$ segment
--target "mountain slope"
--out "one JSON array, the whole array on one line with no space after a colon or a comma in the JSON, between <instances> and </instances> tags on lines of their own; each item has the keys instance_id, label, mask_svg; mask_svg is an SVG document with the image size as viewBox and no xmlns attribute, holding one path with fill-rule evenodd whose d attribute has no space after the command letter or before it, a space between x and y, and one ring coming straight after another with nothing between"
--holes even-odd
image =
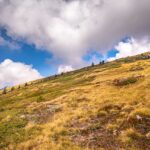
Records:
<instances>
[{"instance_id":1,"label":"mountain slope","mask_svg":"<svg viewBox=\"0 0 150 150\"><path fill-rule=\"evenodd\" d=\"M149 53L143 54L114 61L108 63L85 68L72 72L35 81L6 90L6 94L2 90L0 97L0 149L18 150L22 149L27 150L31 149L40 150L46 150L50 149L55 150L85 150L89 149L104 150L115 150L119 149L126 150L150 150L150 66Z\"/></svg>"}]
</instances>

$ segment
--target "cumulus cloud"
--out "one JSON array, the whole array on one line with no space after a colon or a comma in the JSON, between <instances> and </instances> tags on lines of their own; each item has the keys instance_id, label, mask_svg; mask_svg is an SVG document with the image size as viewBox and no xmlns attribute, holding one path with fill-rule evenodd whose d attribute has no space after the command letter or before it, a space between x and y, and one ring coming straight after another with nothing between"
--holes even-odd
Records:
<instances>
[{"instance_id":1,"label":"cumulus cloud","mask_svg":"<svg viewBox=\"0 0 150 150\"><path fill-rule=\"evenodd\" d=\"M82 57L84 55L91 50L97 50L104 54L115 45L123 38L127 36L131 36L136 39L140 39L142 37L150 35L150 0L144 0L140 1L134 0L119 0L121 1L113 0L54 0L24 0L26 1L18 0L0 0L0 26L5 27L9 35L16 39L20 39L25 40L29 43L32 43L41 48L41 47L53 53L56 58L62 59L64 64L68 64L74 67L78 67L79 65L84 63Z\"/></svg>"},{"instance_id":2,"label":"cumulus cloud","mask_svg":"<svg viewBox=\"0 0 150 150\"><path fill-rule=\"evenodd\" d=\"M0 63L0 88L5 87L3 86L7 86L14 85L24 83L28 81L29 81L41 78L42 77L39 72L35 69L32 68L32 66L28 65L18 62L13 62L13 61L9 59L5 59L4 61Z\"/></svg>"},{"instance_id":3,"label":"cumulus cloud","mask_svg":"<svg viewBox=\"0 0 150 150\"><path fill-rule=\"evenodd\" d=\"M67 72L75 70L71 67L73 66L60 65L58 68L58 74Z\"/></svg>"},{"instance_id":4,"label":"cumulus cloud","mask_svg":"<svg viewBox=\"0 0 150 150\"><path fill-rule=\"evenodd\" d=\"M150 43L148 38L144 38L140 40L137 40L133 38L130 39L126 42L120 42L115 48L118 52L115 57L109 58L108 61L114 60L117 59L124 57L135 55L149 51L150 51Z\"/></svg>"}]
</instances>

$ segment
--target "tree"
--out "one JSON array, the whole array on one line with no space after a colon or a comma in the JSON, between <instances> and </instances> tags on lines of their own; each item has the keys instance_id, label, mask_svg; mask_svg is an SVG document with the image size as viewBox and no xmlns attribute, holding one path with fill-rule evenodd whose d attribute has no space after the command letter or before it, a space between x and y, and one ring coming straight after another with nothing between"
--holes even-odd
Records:
<instances>
[{"instance_id":1,"label":"tree","mask_svg":"<svg viewBox=\"0 0 150 150\"><path fill-rule=\"evenodd\" d=\"M2 94L6 94L7 93L6 88L6 86L3 90Z\"/></svg>"},{"instance_id":2,"label":"tree","mask_svg":"<svg viewBox=\"0 0 150 150\"><path fill-rule=\"evenodd\" d=\"M15 90L14 89L14 87L11 87L11 91Z\"/></svg>"},{"instance_id":3,"label":"tree","mask_svg":"<svg viewBox=\"0 0 150 150\"><path fill-rule=\"evenodd\" d=\"M94 62L92 62L91 66L93 67L94 66Z\"/></svg>"},{"instance_id":4,"label":"tree","mask_svg":"<svg viewBox=\"0 0 150 150\"><path fill-rule=\"evenodd\" d=\"M104 64L105 63L104 59L102 62L101 60L99 64Z\"/></svg>"}]
</instances>

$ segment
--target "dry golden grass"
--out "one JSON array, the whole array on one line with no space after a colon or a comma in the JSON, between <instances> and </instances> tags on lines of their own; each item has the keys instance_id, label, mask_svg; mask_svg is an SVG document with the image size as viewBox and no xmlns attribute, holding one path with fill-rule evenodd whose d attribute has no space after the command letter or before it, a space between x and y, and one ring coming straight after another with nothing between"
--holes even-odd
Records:
<instances>
[{"instance_id":1,"label":"dry golden grass","mask_svg":"<svg viewBox=\"0 0 150 150\"><path fill-rule=\"evenodd\" d=\"M32 82L26 86L21 85L19 90L17 86L11 93L8 88L7 94L0 95L0 149L19 150L50 150L89 150L93 149L100 150L114 150L118 148L126 150L150 150L150 141L147 136L150 131L150 64L150 60L146 59L139 59L140 54L137 58L132 56L130 61L126 59L92 67L65 74L42 81L39 80ZM135 82L127 82L127 84L122 84L118 86L114 85L114 80L118 80L131 79L131 77L137 78Z\"/></svg>"}]
</instances>

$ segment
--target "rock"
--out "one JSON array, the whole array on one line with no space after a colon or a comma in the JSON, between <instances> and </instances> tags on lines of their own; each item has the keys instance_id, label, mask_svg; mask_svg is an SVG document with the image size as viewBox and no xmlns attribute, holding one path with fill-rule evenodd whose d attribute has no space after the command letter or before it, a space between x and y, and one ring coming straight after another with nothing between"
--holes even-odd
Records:
<instances>
[{"instance_id":1,"label":"rock","mask_svg":"<svg viewBox=\"0 0 150 150\"><path fill-rule=\"evenodd\" d=\"M25 119L27 117L25 115L21 115L20 117L21 119Z\"/></svg>"},{"instance_id":2,"label":"rock","mask_svg":"<svg viewBox=\"0 0 150 150\"><path fill-rule=\"evenodd\" d=\"M140 115L136 115L137 120L138 120L142 121L142 117Z\"/></svg>"},{"instance_id":3,"label":"rock","mask_svg":"<svg viewBox=\"0 0 150 150\"><path fill-rule=\"evenodd\" d=\"M114 134L116 137L117 133L117 130L114 130L113 132L113 136Z\"/></svg>"},{"instance_id":4,"label":"rock","mask_svg":"<svg viewBox=\"0 0 150 150\"><path fill-rule=\"evenodd\" d=\"M147 138L150 139L150 130L146 135Z\"/></svg>"}]
</instances>

